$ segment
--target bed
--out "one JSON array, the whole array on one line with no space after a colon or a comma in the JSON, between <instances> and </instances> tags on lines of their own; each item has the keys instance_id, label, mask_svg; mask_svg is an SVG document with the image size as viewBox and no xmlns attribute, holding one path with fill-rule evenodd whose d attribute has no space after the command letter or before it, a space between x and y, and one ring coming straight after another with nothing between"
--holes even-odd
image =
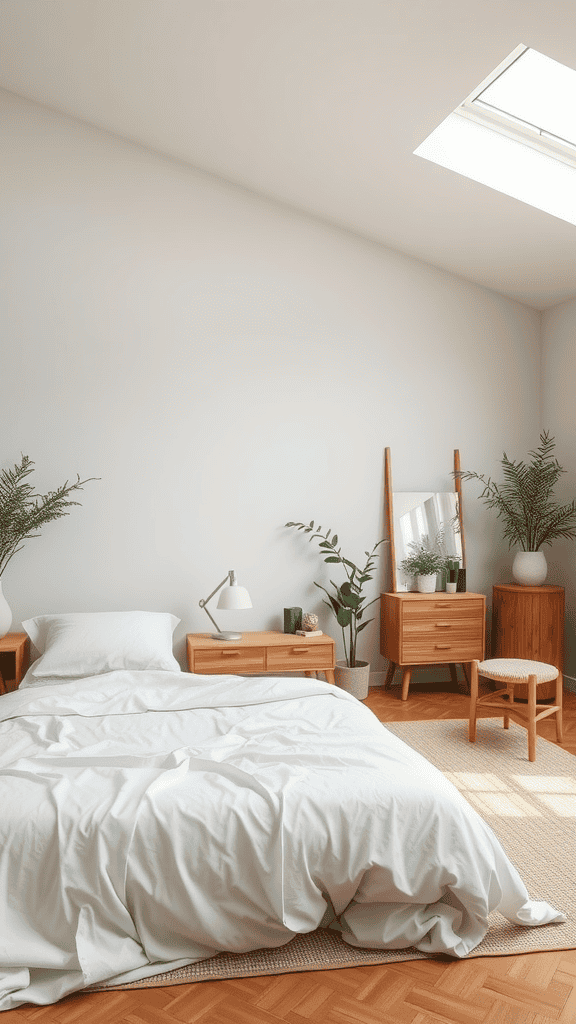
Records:
<instances>
[{"instance_id":1,"label":"bed","mask_svg":"<svg viewBox=\"0 0 576 1024\"><path fill-rule=\"evenodd\" d=\"M425 952L464 957L483 939L489 913L496 908L511 921L528 926L566 920L560 910L533 900L490 829L439 771L385 728L367 708L345 692L316 679L193 675L181 671L172 654L172 632L178 620L164 613L128 612L39 617L24 624L40 654L18 689L0 700L0 1009L54 1002L70 993L104 981L132 981L175 968L220 952L276 947L319 926L337 928L351 945L380 948L416 947Z\"/></svg>"}]
</instances>

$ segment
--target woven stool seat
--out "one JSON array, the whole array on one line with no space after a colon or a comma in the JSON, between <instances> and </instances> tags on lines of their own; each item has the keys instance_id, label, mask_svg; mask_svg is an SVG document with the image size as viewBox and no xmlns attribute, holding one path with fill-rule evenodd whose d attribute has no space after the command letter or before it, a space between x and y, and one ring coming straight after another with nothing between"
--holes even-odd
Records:
<instances>
[{"instance_id":1,"label":"woven stool seat","mask_svg":"<svg viewBox=\"0 0 576 1024\"><path fill-rule=\"evenodd\" d=\"M551 715L555 715L557 742L562 742L562 693L563 685L562 674L556 666L525 659L501 658L472 662L471 669L469 727L469 741L475 743L477 718L481 716L484 709L490 709L488 715L493 718L495 710L502 715L504 729L509 728L510 718L528 730L528 759L533 762L536 758L536 722ZM555 705L537 704L537 686L556 679ZM478 682L479 676L505 684L503 689L497 690L482 697L478 697ZM515 702L515 687L518 683L528 687L528 703Z\"/></svg>"},{"instance_id":2,"label":"woven stool seat","mask_svg":"<svg viewBox=\"0 0 576 1024\"><path fill-rule=\"evenodd\" d=\"M526 682L530 675L535 675L537 684L554 680L558 675L558 670L555 666L530 660L500 658L502 659L492 659L479 662L478 669L480 675L495 681Z\"/></svg>"}]
</instances>

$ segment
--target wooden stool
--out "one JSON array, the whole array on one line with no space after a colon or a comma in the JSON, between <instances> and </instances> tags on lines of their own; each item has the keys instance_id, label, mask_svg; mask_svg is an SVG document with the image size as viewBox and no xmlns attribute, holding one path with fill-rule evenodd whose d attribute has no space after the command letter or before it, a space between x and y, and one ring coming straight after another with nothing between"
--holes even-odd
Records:
<instances>
[{"instance_id":1,"label":"wooden stool","mask_svg":"<svg viewBox=\"0 0 576 1024\"><path fill-rule=\"evenodd\" d=\"M536 761L536 722L552 714L556 714L556 732L557 742L562 742L562 699L563 681L562 674L555 666L534 661L510 658L471 662L471 678L470 683L471 693L469 719L469 741L475 742L478 711L484 708L498 709L503 717L503 728L508 729L510 718L528 730L528 761ZM556 679L555 706L537 704L536 699L537 686ZM505 684L504 688L490 693L482 697L478 697L478 675ZM528 704L520 704L514 701L514 689L517 684L528 685Z\"/></svg>"}]
</instances>

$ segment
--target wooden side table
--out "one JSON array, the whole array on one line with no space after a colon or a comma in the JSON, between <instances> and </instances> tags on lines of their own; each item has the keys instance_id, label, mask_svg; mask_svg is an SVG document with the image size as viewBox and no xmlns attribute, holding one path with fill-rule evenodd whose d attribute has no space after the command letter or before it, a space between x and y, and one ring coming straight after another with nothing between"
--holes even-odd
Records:
<instances>
[{"instance_id":1,"label":"wooden side table","mask_svg":"<svg viewBox=\"0 0 576 1024\"><path fill-rule=\"evenodd\" d=\"M564 587L549 585L533 587L511 584L502 584L493 586L492 623L492 658L521 658L551 664L563 672L565 607ZM541 684L538 698L547 699L555 697L555 682ZM516 696L522 699L528 699L528 686L516 686Z\"/></svg>"},{"instance_id":2,"label":"wooden side table","mask_svg":"<svg viewBox=\"0 0 576 1024\"><path fill-rule=\"evenodd\" d=\"M28 668L30 653L30 641L27 633L9 633L0 639L0 695L15 690L20 683Z\"/></svg>"},{"instance_id":3,"label":"wooden side table","mask_svg":"<svg viewBox=\"0 0 576 1024\"><path fill-rule=\"evenodd\" d=\"M456 664L461 663L468 683L469 677L466 668L473 660L484 660L485 634L485 595L467 592L452 594L441 592L426 594L407 592L381 594L381 652L390 662L384 688L390 687L396 667L402 667L402 701L407 700L412 668L432 664L448 664L453 683L457 681Z\"/></svg>"},{"instance_id":4,"label":"wooden side table","mask_svg":"<svg viewBox=\"0 0 576 1024\"><path fill-rule=\"evenodd\" d=\"M244 632L240 641L220 641L212 638L210 633L186 634L188 671L200 674L234 674L245 675L265 673L279 675L288 672L296 671L308 676L317 676L318 672L323 672L328 682L334 684L335 641L329 635L307 638L274 631Z\"/></svg>"}]
</instances>

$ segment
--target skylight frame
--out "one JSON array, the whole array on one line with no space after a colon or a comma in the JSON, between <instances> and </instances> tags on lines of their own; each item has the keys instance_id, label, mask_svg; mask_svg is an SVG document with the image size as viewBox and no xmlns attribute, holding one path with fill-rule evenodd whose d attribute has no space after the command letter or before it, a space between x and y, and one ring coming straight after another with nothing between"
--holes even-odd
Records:
<instances>
[{"instance_id":1,"label":"skylight frame","mask_svg":"<svg viewBox=\"0 0 576 1024\"><path fill-rule=\"evenodd\" d=\"M576 145L539 127L483 102L480 98L483 92L531 48L521 43L480 83L452 113L468 119L522 144L530 147L576 169Z\"/></svg>"}]
</instances>

